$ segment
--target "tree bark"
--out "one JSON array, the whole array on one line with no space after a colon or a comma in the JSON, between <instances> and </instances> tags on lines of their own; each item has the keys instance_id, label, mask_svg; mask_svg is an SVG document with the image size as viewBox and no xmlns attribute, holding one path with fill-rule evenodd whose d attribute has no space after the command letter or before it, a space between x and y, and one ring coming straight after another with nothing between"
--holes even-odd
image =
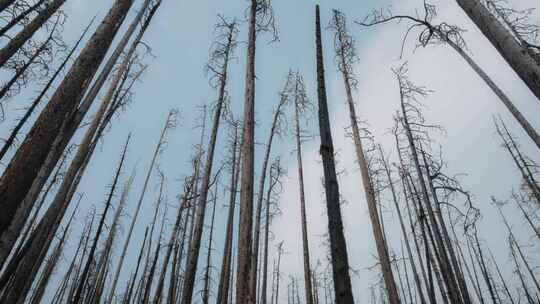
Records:
<instances>
[{"instance_id":1,"label":"tree bark","mask_svg":"<svg viewBox=\"0 0 540 304\"><path fill-rule=\"evenodd\" d=\"M464 11L512 68L516 73L525 83L537 98L540 99L540 67L534 59L529 54L525 48L520 45L512 35L499 20L489 12L489 10L478 0L455 0Z\"/></svg>"},{"instance_id":2,"label":"tree bark","mask_svg":"<svg viewBox=\"0 0 540 304\"><path fill-rule=\"evenodd\" d=\"M241 180L240 183L240 219L238 235L237 273L236 280L236 303L253 304L256 302L254 296L250 291L250 276L252 241L253 223L254 161L255 107L255 77L256 29L258 4L258 0L251 0L249 23L248 42L246 61L246 68L244 102L243 128Z\"/></svg>"},{"instance_id":3,"label":"tree bark","mask_svg":"<svg viewBox=\"0 0 540 304\"><path fill-rule=\"evenodd\" d=\"M319 125L321 142L320 151L323 163L324 175L324 181L328 221L328 227L330 242L330 250L332 262L335 296L335 300L337 304L350 304L354 303L349 272L349 266L345 236L344 237L342 219L340 207L340 198L334 156L334 151L329 118L324 73L323 53L322 48L321 28L319 7L317 4L316 9L316 35L318 98L319 110Z\"/></svg>"}]
</instances>

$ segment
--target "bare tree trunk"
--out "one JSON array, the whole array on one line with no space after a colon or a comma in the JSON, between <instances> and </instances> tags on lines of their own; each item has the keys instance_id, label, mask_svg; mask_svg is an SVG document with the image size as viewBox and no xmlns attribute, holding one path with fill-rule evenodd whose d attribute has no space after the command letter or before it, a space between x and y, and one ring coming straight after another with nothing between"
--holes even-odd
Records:
<instances>
[{"instance_id":1,"label":"bare tree trunk","mask_svg":"<svg viewBox=\"0 0 540 304\"><path fill-rule=\"evenodd\" d=\"M391 172L385 157L382 149L379 144L378 149L379 147L380 156L387 178L388 182L392 195L393 200L398 216L405 246L408 254L410 266L412 270L418 293L419 294L421 303L424 304L426 303L423 292L422 287L421 281L417 271L416 266L414 262L414 257L410 245L409 240L406 229L398 202L397 197L392 178Z\"/></svg>"},{"instance_id":2,"label":"bare tree trunk","mask_svg":"<svg viewBox=\"0 0 540 304\"><path fill-rule=\"evenodd\" d=\"M309 247L307 225L305 199L302 154L300 120L299 116L301 107L299 98L301 98L305 92L304 88L299 75L296 75L297 78L294 85L295 89L294 99L295 113L295 134L297 158L298 177L300 200L301 222L302 246L304 278L305 290L306 304L313 304L313 299L312 284Z\"/></svg>"},{"instance_id":3,"label":"bare tree trunk","mask_svg":"<svg viewBox=\"0 0 540 304\"><path fill-rule=\"evenodd\" d=\"M4 99L9 92L12 86L16 83L19 78L23 77L28 69L35 61L40 55L50 47L49 42L53 39L53 35L57 24L54 25L56 26L52 29L50 34L46 40L36 49L32 55L25 64L21 67L16 69L15 73L12 77L7 83L3 85L2 89L0 91L0 100Z\"/></svg>"},{"instance_id":4,"label":"bare tree trunk","mask_svg":"<svg viewBox=\"0 0 540 304\"><path fill-rule=\"evenodd\" d=\"M31 186L33 181L47 157L51 147L62 127L63 122L74 109L82 97L81 93L97 70L124 18L132 4L133 0L117 0L102 24L98 28L64 79L28 134L26 138L6 169L0 181L0 199L5 205L5 211L0 217L0 232L5 231L12 221L18 207Z\"/></svg>"},{"instance_id":5,"label":"bare tree trunk","mask_svg":"<svg viewBox=\"0 0 540 304\"><path fill-rule=\"evenodd\" d=\"M234 217L236 202L237 187L238 183L241 160L241 149L238 149L238 125L235 126L234 138L232 152L230 186L229 208L223 254L222 265L220 274L220 278L216 303L219 304L228 304L230 279L232 258L233 236Z\"/></svg>"},{"instance_id":6,"label":"bare tree trunk","mask_svg":"<svg viewBox=\"0 0 540 304\"><path fill-rule=\"evenodd\" d=\"M226 101L227 71L230 58L235 42L235 29L236 25L234 23L229 25L227 23L226 45L223 49L224 54L222 60L221 69L219 76L219 90L217 103L213 119L213 124L207 151L206 160L202 179L201 190L197 202L195 229L193 239L190 244L190 250L187 258L185 275L183 287L183 293L181 303L186 304L190 304L192 300L198 261L201 244L201 240L204 228L204 220L212 171L214 156L222 113Z\"/></svg>"},{"instance_id":7,"label":"bare tree trunk","mask_svg":"<svg viewBox=\"0 0 540 304\"><path fill-rule=\"evenodd\" d=\"M494 82L480 66L461 48L456 44L450 40L445 40L470 66L478 75L484 81L503 103L505 106L536 145L540 150L540 136L535 129L523 115L515 106L509 98ZM475 0L456 0L459 1L469 1L472 3L477 1ZM540 91L540 84L539 86L539 93ZM537 80L539 84L540 80Z\"/></svg>"},{"instance_id":8,"label":"bare tree trunk","mask_svg":"<svg viewBox=\"0 0 540 304\"><path fill-rule=\"evenodd\" d=\"M81 300L84 286L86 282L90 266L92 260L94 260L94 256L99 240L106 218L108 211L110 208L112 203L112 199L114 195L118 181L123 165L127 149L131 136L129 135L125 145L122 153L120 162L113 181L105 206L105 208L98 226L88 258L80 278L79 285L76 292L72 302L75 304L80 302Z\"/></svg>"},{"instance_id":9,"label":"bare tree trunk","mask_svg":"<svg viewBox=\"0 0 540 304\"><path fill-rule=\"evenodd\" d=\"M114 296L116 288L117 283L122 269L123 264L132 235L134 227L140 211L146 192L147 186L154 168L157 157L163 145L164 145L166 132L171 126L174 114L173 112L169 112L166 122L162 130L161 135L155 149L150 166L147 173L138 201L135 213L131 222L118 264L112 283L110 292L109 297L107 302L112 303Z\"/></svg>"},{"instance_id":10,"label":"bare tree trunk","mask_svg":"<svg viewBox=\"0 0 540 304\"><path fill-rule=\"evenodd\" d=\"M261 291L261 297L260 304L267 304L267 287L268 265L268 250L269 240L270 218L270 195L272 190L269 189L266 200L265 221L264 249L263 262L262 284Z\"/></svg>"},{"instance_id":11,"label":"bare tree trunk","mask_svg":"<svg viewBox=\"0 0 540 304\"><path fill-rule=\"evenodd\" d=\"M329 118L324 73L323 53L322 48L321 28L319 7L317 4L316 9L316 35L318 95L320 139L321 139L320 153L322 157L324 173L324 180L328 221L328 227L330 242L335 295L335 300L337 304L350 304L354 303L350 278L349 273L349 266L345 236L344 237L342 219L340 207L340 198L334 156L334 151Z\"/></svg>"},{"instance_id":12,"label":"bare tree trunk","mask_svg":"<svg viewBox=\"0 0 540 304\"><path fill-rule=\"evenodd\" d=\"M38 15L27 25L13 38L0 50L0 67L2 67L37 31L38 29L42 27L45 23L53 14L57 12L60 7L64 4L66 0L56 0L49 2L46 7L40 11ZM0 12L2 9L2 5L0 2ZM96 54L96 57L100 56Z\"/></svg>"},{"instance_id":13,"label":"bare tree trunk","mask_svg":"<svg viewBox=\"0 0 540 304\"><path fill-rule=\"evenodd\" d=\"M38 105L45 96L45 95L48 90L53 84L56 79L65 67L70 59L77 49L79 45L88 31L94 20L93 18L92 20L87 26L79 38L66 57L49 80L36 99L32 103L23 116L17 123L11 132L9 137L4 143L0 152L0 160L2 159L13 144L19 132L30 117L33 112Z\"/></svg>"},{"instance_id":14,"label":"bare tree trunk","mask_svg":"<svg viewBox=\"0 0 540 304\"><path fill-rule=\"evenodd\" d=\"M281 257L282 259L283 250L282 245L283 247L283 242L281 242L278 246L278 259L276 269L275 271L276 275L276 288L275 295L276 293L275 299L275 304L277 304L279 303L279 291L280 275ZM274 304L274 303L270 303L273 304Z\"/></svg>"},{"instance_id":15,"label":"bare tree trunk","mask_svg":"<svg viewBox=\"0 0 540 304\"><path fill-rule=\"evenodd\" d=\"M212 257L211 257L214 226L215 214L215 210L218 193L217 184L216 185L215 192L214 194L212 212L210 229L209 234L208 246L207 250L206 265L204 277L204 284L202 300L203 304L209 304L210 294L211 269L212 266L211 263Z\"/></svg>"},{"instance_id":16,"label":"bare tree trunk","mask_svg":"<svg viewBox=\"0 0 540 304\"><path fill-rule=\"evenodd\" d=\"M250 0L248 43L247 50L244 101L243 126L241 181L240 184L240 206L238 240L237 268L236 285L236 303L251 304L256 303L254 295L251 294L250 285L250 275L253 225L254 160L255 107L255 63L257 28L257 15L259 0Z\"/></svg>"},{"instance_id":17,"label":"bare tree trunk","mask_svg":"<svg viewBox=\"0 0 540 304\"><path fill-rule=\"evenodd\" d=\"M455 0L458 4L486 37L534 94L540 99L540 67L536 62L529 54L526 49L522 47L509 31L489 11L479 0Z\"/></svg>"},{"instance_id":18,"label":"bare tree trunk","mask_svg":"<svg viewBox=\"0 0 540 304\"><path fill-rule=\"evenodd\" d=\"M253 299L257 299L257 276L258 264L261 223L261 217L264 192L264 187L267 173L267 169L274 137L276 132L279 132L279 128L282 112L282 108L287 100L288 97L285 91L281 93L281 97L277 107L274 112L270 132L266 146L260 177L256 206L254 232L253 247L251 255L250 291L252 295ZM289 83L289 74L285 87L287 87Z\"/></svg>"},{"instance_id":19,"label":"bare tree trunk","mask_svg":"<svg viewBox=\"0 0 540 304\"><path fill-rule=\"evenodd\" d=\"M510 249L514 263L516 268L516 272L518 275L519 280L525 293L527 300L529 304L535 304L534 301L531 296L520 268L519 263L516 256L513 244L514 240L512 236L510 234L509 239L509 243Z\"/></svg>"},{"instance_id":20,"label":"bare tree trunk","mask_svg":"<svg viewBox=\"0 0 540 304\"><path fill-rule=\"evenodd\" d=\"M503 286L508 300L509 300L511 304L515 304L515 302L507 284L506 281L501 272L497 262L496 261L490 249L488 248L491 258L495 266L495 268Z\"/></svg>"},{"instance_id":21,"label":"bare tree trunk","mask_svg":"<svg viewBox=\"0 0 540 304\"><path fill-rule=\"evenodd\" d=\"M383 232L381 229L381 222L378 215L376 198L362 142L353 98L351 84L353 71L352 63L347 60L346 56L352 52L350 48L354 46L346 31L346 21L344 15L334 9L333 26L336 30L336 35L338 42L336 49L337 56L340 64L339 70L341 71L345 87L349 112L350 123L352 130L352 135L354 142L357 161L359 165L362 178L363 186L371 222L372 230L374 237L382 273L384 280L387 293L390 304L397 304L401 303L393 272L391 266L390 259Z\"/></svg>"},{"instance_id":22,"label":"bare tree trunk","mask_svg":"<svg viewBox=\"0 0 540 304\"><path fill-rule=\"evenodd\" d=\"M0 37L5 35L7 31L8 31L15 26L21 21L29 14L36 10L43 4L45 0L39 0L34 4L18 15L13 18L5 25L0 29ZM0 2L0 6L4 5ZM1 13L1 8L0 11Z\"/></svg>"}]
</instances>

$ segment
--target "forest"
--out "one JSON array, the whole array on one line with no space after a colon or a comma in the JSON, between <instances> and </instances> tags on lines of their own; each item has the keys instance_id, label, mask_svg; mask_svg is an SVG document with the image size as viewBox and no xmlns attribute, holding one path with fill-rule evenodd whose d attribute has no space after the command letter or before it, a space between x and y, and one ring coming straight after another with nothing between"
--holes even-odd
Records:
<instances>
[{"instance_id":1,"label":"forest","mask_svg":"<svg viewBox=\"0 0 540 304\"><path fill-rule=\"evenodd\" d=\"M0 304L98 304L103 303L214 304L540 304L540 69L540 15L537 0L404 0L328 1L244 0L240 1L108 0L0 0Z\"/></svg>"}]
</instances>

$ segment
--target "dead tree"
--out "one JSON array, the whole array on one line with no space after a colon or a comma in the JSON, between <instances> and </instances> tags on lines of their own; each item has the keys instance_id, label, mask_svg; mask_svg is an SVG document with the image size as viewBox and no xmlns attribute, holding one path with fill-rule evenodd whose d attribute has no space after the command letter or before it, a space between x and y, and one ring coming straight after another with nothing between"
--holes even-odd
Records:
<instances>
[{"instance_id":1,"label":"dead tree","mask_svg":"<svg viewBox=\"0 0 540 304\"><path fill-rule=\"evenodd\" d=\"M302 138L304 135L303 129L301 131L300 116L304 115L310 106L310 102L307 96L304 82L302 77L299 73L295 73L293 82L291 85L291 98L294 102L294 113L295 129L294 134L296 146L296 150L299 190L300 198L301 224L303 265L305 290L306 304L313 304L313 297L311 271L307 226L305 197L304 186L303 164L302 157Z\"/></svg>"},{"instance_id":2,"label":"dead tree","mask_svg":"<svg viewBox=\"0 0 540 304\"><path fill-rule=\"evenodd\" d=\"M538 171L536 163L530 158L523 154L513 135L508 130L503 120L499 116L498 120L494 118L494 122L497 133L502 141L504 147L513 159L514 163L522 176L524 187L530 195L536 202L540 204L540 187L535 175Z\"/></svg>"},{"instance_id":3,"label":"dead tree","mask_svg":"<svg viewBox=\"0 0 540 304\"><path fill-rule=\"evenodd\" d=\"M489 10L480 0L455 0L458 4L497 50L510 66L536 96L540 100L540 67L537 61L530 54L523 45L518 42L512 34Z\"/></svg>"},{"instance_id":4,"label":"dead tree","mask_svg":"<svg viewBox=\"0 0 540 304\"><path fill-rule=\"evenodd\" d=\"M451 25L444 22L436 25L431 23L436 14L436 7L425 2L424 7L424 15L423 19L405 15L390 15L377 11L367 16L364 22L356 22L364 26L372 26L396 20L405 20L413 23L407 30L406 38L411 30L417 28L421 29L418 37L419 45L423 47L434 44L436 45L443 44L448 45L461 56L500 100L540 150L540 135L524 116L516 107L510 99L489 76L466 52L466 44L461 34L464 30L457 26ZM474 0L471 3L478 1Z\"/></svg>"},{"instance_id":5,"label":"dead tree","mask_svg":"<svg viewBox=\"0 0 540 304\"><path fill-rule=\"evenodd\" d=\"M389 254L385 242L377 209L377 205L374 188L372 183L361 136L353 97L352 93L356 83L353 66L357 58L355 50L355 42L353 38L347 31L345 15L334 9L331 25L335 33L334 41L336 54L336 62L338 69L342 75L345 87L349 111L350 121L357 159L360 169L373 232L380 263L389 301L392 304L399 304L400 300L399 295L391 265Z\"/></svg>"},{"instance_id":6,"label":"dead tree","mask_svg":"<svg viewBox=\"0 0 540 304\"><path fill-rule=\"evenodd\" d=\"M79 303L83 295L83 289L86 283L87 277L89 272L90 266L95 257L94 256L101 233L104 226L107 214L112 204L112 199L116 190L116 188L123 166L125 158L131 135L129 135L123 149L120 162L117 169L112 185L105 204L105 208L102 215L90 250L89 255L82 273L79 281L79 285L73 299L73 303Z\"/></svg>"},{"instance_id":7,"label":"dead tree","mask_svg":"<svg viewBox=\"0 0 540 304\"><path fill-rule=\"evenodd\" d=\"M55 0L48 3L31 22L27 25L0 50L0 67L3 67L10 58L36 33L45 23L52 15L56 13L65 2L67 0ZM108 47L105 42L105 47Z\"/></svg>"},{"instance_id":8,"label":"dead tree","mask_svg":"<svg viewBox=\"0 0 540 304\"><path fill-rule=\"evenodd\" d=\"M270 208L275 204L273 196L276 196L279 191L280 190L276 188L281 186L281 179L284 172L281 166L279 157L271 165L269 175L269 186L266 195L265 218L265 227L263 259L262 267L263 267L262 273L260 297L260 304L267 304L267 288L268 266L268 248L270 227L270 223L271 219L275 214L271 214Z\"/></svg>"},{"instance_id":9,"label":"dead tree","mask_svg":"<svg viewBox=\"0 0 540 304\"><path fill-rule=\"evenodd\" d=\"M5 141L0 152L0 160L2 160L5 155L12 146L16 140L17 136L22 128L31 116L35 109L39 105L49 89L53 84L56 79L60 74L63 70L73 55L82 41L84 37L93 23L94 19L87 25L87 26L75 44L62 62L59 66L41 91L41 93L33 100L31 105L26 109L25 113L18 121L16 125L10 133L9 137Z\"/></svg>"},{"instance_id":10,"label":"dead tree","mask_svg":"<svg viewBox=\"0 0 540 304\"><path fill-rule=\"evenodd\" d=\"M114 297L116 288L121 271L122 271L124 259L125 259L133 231L135 225L143 202L144 200L148 183L153 172L158 155L161 153L166 141L166 137L167 131L175 127L177 123L176 118L178 112L175 110L171 110L168 115L164 126L152 157L151 163L146 175L144 183L136 207L128 232L117 267L112 283L108 299L109 304Z\"/></svg>"},{"instance_id":11,"label":"dead tree","mask_svg":"<svg viewBox=\"0 0 540 304\"><path fill-rule=\"evenodd\" d=\"M259 247L260 242L261 220L264 192L264 188L266 179L268 163L270 157L273 141L275 136L282 136L285 122L284 112L284 108L289 100L288 92L292 79L292 73L289 71L284 88L279 94L280 99L276 108L274 111L270 132L267 142L261 170L260 173L260 177L257 200L256 204L253 248L251 258L250 291L254 298L257 299L257 276L259 257Z\"/></svg>"},{"instance_id":12,"label":"dead tree","mask_svg":"<svg viewBox=\"0 0 540 304\"><path fill-rule=\"evenodd\" d=\"M238 124L237 122L233 122L234 132L234 136L232 148L230 185L229 194L229 207L227 221L226 234L225 238L222 263L216 303L219 304L229 304L229 299L230 281L232 268L231 265L233 263L232 259L233 239L233 230L235 209L238 184L240 171L241 157L241 151L239 143Z\"/></svg>"},{"instance_id":13,"label":"dead tree","mask_svg":"<svg viewBox=\"0 0 540 304\"><path fill-rule=\"evenodd\" d=\"M228 81L227 74L229 61L233 54L236 43L236 39L237 29L236 22L228 22L222 17L217 27L220 31L215 47L211 54L210 62L207 67L213 74L217 81L218 97L215 110L214 109L213 123L202 178L201 191L197 200L196 218L193 239L190 244L190 249L186 263L186 269L183 287L183 297L180 303L187 304L191 303L195 280L204 225L204 219L211 177L215 151L221 118L223 115L222 111L227 105L227 94L226 90Z\"/></svg>"},{"instance_id":14,"label":"dead tree","mask_svg":"<svg viewBox=\"0 0 540 304\"><path fill-rule=\"evenodd\" d=\"M321 141L320 152L322 158L324 173L324 183L326 198L326 202L328 221L328 228L330 243L330 250L332 263L335 297L336 304L350 304L354 303L350 278L349 273L349 266L346 242L343 231L343 227L340 204L340 197L335 164L335 160L328 109L324 71L320 15L318 4L316 7L316 48L317 54L316 58L317 68L318 96L318 109L320 136Z\"/></svg>"},{"instance_id":15,"label":"dead tree","mask_svg":"<svg viewBox=\"0 0 540 304\"><path fill-rule=\"evenodd\" d=\"M211 272L212 264L211 266L212 258L212 245L214 233L215 214L215 210L218 193L218 188L216 183L212 205L212 212L210 224L210 229L208 237L208 242L206 262L205 272L203 280L204 280L204 285L203 289L202 300L203 304L209 304L210 294Z\"/></svg>"},{"instance_id":16,"label":"dead tree","mask_svg":"<svg viewBox=\"0 0 540 304\"><path fill-rule=\"evenodd\" d=\"M5 25L0 29L0 37L4 36L8 31L27 18L27 16L35 11L37 11L45 1L46 0L38 0L40 1L36 1L33 5L28 5L22 12L18 13L16 13L14 17ZM0 12L2 12L1 6L2 8L3 4L3 3L0 3Z\"/></svg>"},{"instance_id":17,"label":"dead tree","mask_svg":"<svg viewBox=\"0 0 540 304\"><path fill-rule=\"evenodd\" d=\"M256 301L255 295L251 294L250 284L251 266L251 253L253 246L253 205L254 182L255 118L255 82L256 78L255 69L256 41L258 33L268 31L272 31L276 40L276 31L274 25L274 18L271 4L271 0L251 0L250 5L248 21L249 26L247 47L245 85L243 113L242 152L242 159L240 189L240 220L238 236L238 250L237 265L236 288L236 301L240 303L254 304Z\"/></svg>"},{"instance_id":18,"label":"dead tree","mask_svg":"<svg viewBox=\"0 0 540 304\"><path fill-rule=\"evenodd\" d=\"M37 120L13 158L0 179L0 200L4 202L6 211L0 218L0 232L5 231L11 222L21 202L26 195L46 158L52 145L61 129L66 118L75 108L82 97L82 93L90 80L96 72L124 18L132 4L133 0L117 0L102 23L81 53L76 61ZM40 141L34 140L38 137Z\"/></svg>"}]
</instances>

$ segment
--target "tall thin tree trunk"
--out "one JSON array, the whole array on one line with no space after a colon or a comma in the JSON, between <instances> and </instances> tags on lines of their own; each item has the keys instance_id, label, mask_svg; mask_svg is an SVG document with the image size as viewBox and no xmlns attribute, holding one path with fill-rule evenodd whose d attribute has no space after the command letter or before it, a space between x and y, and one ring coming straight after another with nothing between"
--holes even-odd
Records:
<instances>
[{"instance_id":1,"label":"tall thin tree trunk","mask_svg":"<svg viewBox=\"0 0 540 304\"><path fill-rule=\"evenodd\" d=\"M280 117L282 113L282 108L287 100L287 93L282 93L277 107L274 112L270 132L266 146L260 177L258 192L256 206L254 231L253 248L251 255L250 291L252 295L253 299L257 299L257 277L259 250L262 208L264 193L264 187L267 173L267 169L274 137L280 122ZM288 86L289 79L288 75L286 86Z\"/></svg>"},{"instance_id":2,"label":"tall thin tree trunk","mask_svg":"<svg viewBox=\"0 0 540 304\"><path fill-rule=\"evenodd\" d=\"M508 110L511 114L517 121L524 130L539 149L540 149L540 136L533 126L529 122L521 112L517 108L510 99L495 83L479 65L460 47L457 44L450 40L445 40L469 65L497 96ZM466 1L475 2L478 0L456 0L459 1ZM540 83L540 80L537 81ZM540 90L540 84L539 87Z\"/></svg>"},{"instance_id":3,"label":"tall thin tree trunk","mask_svg":"<svg viewBox=\"0 0 540 304\"><path fill-rule=\"evenodd\" d=\"M173 112L169 112L167 119L161 133L161 135L154 151L151 163L146 175L144 183L141 191L133 218L131 222L118 264L112 283L109 296L107 302L112 303L115 293L116 288L121 271L122 271L123 263L125 259L133 231L135 225L145 196L147 187L154 168L157 157L165 141L165 136L167 131L171 126L171 121L173 116Z\"/></svg>"},{"instance_id":4,"label":"tall thin tree trunk","mask_svg":"<svg viewBox=\"0 0 540 304\"><path fill-rule=\"evenodd\" d=\"M9 59L36 33L38 29L42 27L53 14L57 12L60 7L64 4L66 0L55 0L48 3L48 5L40 11L38 15L27 25L0 50L0 67L4 66ZM0 2L0 10L2 5ZM96 54L96 58L100 56Z\"/></svg>"},{"instance_id":5,"label":"tall thin tree trunk","mask_svg":"<svg viewBox=\"0 0 540 304\"><path fill-rule=\"evenodd\" d=\"M214 194L211 220L208 243L205 272L204 277L204 283L202 300L203 304L209 304L210 294L211 270L212 264L211 266L212 258L211 254L212 252L212 247L214 227L216 203L218 194L217 183Z\"/></svg>"},{"instance_id":6,"label":"tall thin tree trunk","mask_svg":"<svg viewBox=\"0 0 540 304\"><path fill-rule=\"evenodd\" d=\"M493 15L489 11L479 0L455 0L464 11L512 68L516 73L525 83L537 98L540 99L540 67L534 59L529 54L525 48L519 44L510 31Z\"/></svg>"},{"instance_id":7,"label":"tall thin tree trunk","mask_svg":"<svg viewBox=\"0 0 540 304\"><path fill-rule=\"evenodd\" d=\"M335 296L335 300L337 304L350 304L354 303L349 272L349 266L345 236L344 237L342 219L340 207L340 198L334 156L334 151L329 118L327 101L322 47L321 28L319 7L317 4L316 9L316 26L317 74L318 90L319 118L320 140L321 138L320 153L323 161L324 177L324 181L328 221L328 227L330 242L330 250L332 262Z\"/></svg>"},{"instance_id":8,"label":"tall thin tree trunk","mask_svg":"<svg viewBox=\"0 0 540 304\"><path fill-rule=\"evenodd\" d=\"M353 67L348 66L352 63L347 61L346 52L352 52L346 48L354 47L346 36L348 35L345 25L345 17L334 9L333 25L336 29L336 33L338 44L336 51L338 58L346 92L346 98L349 110L349 114L350 122L357 160L359 165L362 179L364 192L366 199L373 233L382 273L384 280L387 293L390 304L397 304L401 303L398 290L392 270L390 259L383 232L381 228L381 222L378 215L376 198L374 188L372 183L360 133L352 92L351 82L353 77L352 72Z\"/></svg>"},{"instance_id":9,"label":"tall thin tree trunk","mask_svg":"<svg viewBox=\"0 0 540 304\"><path fill-rule=\"evenodd\" d=\"M206 156L206 160L202 178L201 189L197 202L196 217L193 239L190 244L190 248L186 263L186 268L183 289L183 293L181 303L186 304L190 304L192 300L198 261L201 244L201 240L204 228L204 218L205 214L214 158L222 111L225 106L226 98L225 94L227 83L227 73L230 56L234 42L234 25L228 30L226 45L224 49L223 62L222 69L219 76L219 88L217 104L214 112L212 128Z\"/></svg>"},{"instance_id":10,"label":"tall thin tree trunk","mask_svg":"<svg viewBox=\"0 0 540 304\"><path fill-rule=\"evenodd\" d=\"M300 79L296 79L295 84L295 94L294 98L295 114L295 134L298 177L300 200L301 222L302 245L303 265L305 290L306 304L313 304L313 299L312 284L309 247L307 225L305 199L302 154L300 118L299 119L300 112L299 95L305 92L299 92L299 86L304 84L299 83ZM299 75L295 76L299 78Z\"/></svg>"},{"instance_id":11,"label":"tall thin tree trunk","mask_svg":"<svg viewBox=\"0 0 540 304\"><path fill-rule=\"evenodd\" d=\"M250 0L248 43L247 50L244 101L243 123L242 158L240 190L240 219L238 235L237 271L236 282L236 303L253 304L256 302L255 295L251 294L250 285L250 276L253 223L254 162L254 154L255 114L255 63L257 28L257 15L259 0Z\"/></svg>"},{"instance_id":12,"label":"tall thin tree trunk","mask_svg":"<svg viewBox=\"0 0 540 304\"><path fill-rule=\"evenodd\" d=\"M232 267L231 268L232 260L233 237L234 217L236 202L237 189L239 177L241 160L241 149L238 149L238 143L239 139L238 130L238 125L235 125L234 139L233 144L232 152L230 186L229 207L225 240L224 245L222 264L220 275L220 279L218 287L218 291L216 303L219 304L228 304L230 279Z\"/></svg>"},{"instance_id":13,"label":"tall thin tree trunk","mask_svg":"<svg viewBox=\"0 0 540 304\"><path fill-rule=\"evenodd\" d=\"M90 250L89 256L82 273L80 278L79 285L76 292L74 297L72 303L77 304L81 300L84 286L86 282L90 267L91 262L94 260L94 256L99 240L103 227L105 224L107 213L110 208L112 203L112 199L114 195L120 174L123 167L124 162L131 135L128 136L128 137L122 153L120 162L117 169L105 206L105 208L103 213L95 235L92 246Z\"/></svg>"}]
</instances>

